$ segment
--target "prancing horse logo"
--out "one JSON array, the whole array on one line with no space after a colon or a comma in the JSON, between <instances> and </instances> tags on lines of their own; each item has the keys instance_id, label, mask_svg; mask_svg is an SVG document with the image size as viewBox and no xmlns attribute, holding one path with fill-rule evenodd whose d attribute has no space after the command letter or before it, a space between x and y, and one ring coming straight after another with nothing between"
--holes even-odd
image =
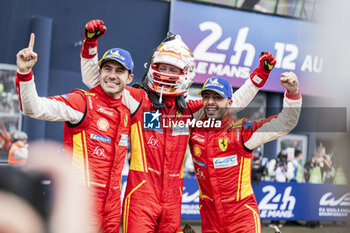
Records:
<instances>
[{"instance_id":1,"label":"prancing horse logo","mask_svg":"<svg viewBox=\"0 0 350 233\"><path fill-rule=\"evenodd\" d=\"M218 142L219 144L219 146L222 151L226 151L228 143L227 144L227 139L225 138L219 138Z\"/></svg>"}]
</instances>

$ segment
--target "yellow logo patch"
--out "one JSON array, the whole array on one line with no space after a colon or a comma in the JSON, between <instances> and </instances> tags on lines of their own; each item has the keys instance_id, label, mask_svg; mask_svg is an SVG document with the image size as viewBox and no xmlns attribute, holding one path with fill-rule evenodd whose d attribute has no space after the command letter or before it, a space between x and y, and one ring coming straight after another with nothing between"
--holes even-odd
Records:
<instances>
[{"instance_id":1,"label":"yellow logo patch","mask_svg":"<svg viewBox=\"0 0 350 233\"><path fill-rule=\"evenodd\" d=\"M193 150L195 155L199 157L201 153L201 150L199 146L197 145L195 145Z\"/></svg>"},{"instance_id":2,"label":"yellow logo patch","mask_svg":"<svg viewBox=\"0 0 350 233\"><path fill-rule=\"evenodd\" d=\"M226 151L228 144L227 139L225 138L219 138L218 142L219 146L222 151Z\"/></svg>"},{"instance_id":3,"label":"yellow logo patch","mask_svg":"<svg viewBox=\"0 0 350 233\"><path fill-rule=\"evenodd\" d=\"M124 121L124 126L126 127L128 123L128 116L129 115L125 114Z\"/></svg>"},{"instance_id":4,"label":"yellow logo patch","mask_svg":"<svg viewBox=\"0 0 350 233\"><path fill-rule=\"evenodd\" d=\"M242 125L243 119L241 119L235 122L233 120L230 124L230 128L231 130L235 128L240 128Z\"/></svg>"}]
</instances>

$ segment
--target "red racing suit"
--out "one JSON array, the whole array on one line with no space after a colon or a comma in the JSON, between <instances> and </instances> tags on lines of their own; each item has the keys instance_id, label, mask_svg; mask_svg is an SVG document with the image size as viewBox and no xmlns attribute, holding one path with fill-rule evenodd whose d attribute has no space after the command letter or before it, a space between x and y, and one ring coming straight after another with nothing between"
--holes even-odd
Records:
<instances>
[{"instance_id":1,"label":"red racing suit","mask_svg":"<svg viewBox=\"0 0 350 233\"><path fill-rule=\"evenodd\" d=\"M292 95L287 93L284 99L284 108L280 114L268 118L249 121L248 119L234 119L228 114L221 122L221 127L217 128L196 128L192 130L190 141L190 147L193 158L193 162L200 192L200 209L202 224L202 232L244 232L257 233L261 232L260 215L251 184L251 171L252 153L254 148L288 133L295 127L299 118L301 103L301 95L300 93Z\"/></svg>"},{"instance_id":2,"label":"red racing suit","mask_svg":"<svg viewBox=\"0 0 350 233\"><path fill-rule=\"evenodd\" d=\"M119 231L121 203L120 197L121 189L121 174L127 149L127 141L130 130L130 113L128 109L121 104L121 99L114 99L110 97L98 86L88 92L76 90L69 94L45 98L43 97L38 97L33 79L32 72L28 74L17 74L16 80L17 92L19 99L21 110L23 114L36 119L52 121L65 121L64 130L64 145L66 150L71 152L73 166L78 169L82 183L88 187L93 189L97 219L93 218L92 226L99 228L104 232L110 233Z\"/></svg>"},{"instance_id":3,"label":"red racing suit","mask_svg":"<svg viewBox=\"0 0 350 233\"><path fill-rule=\"evenodd\" d=\"M166 107L159 110L161 122L160 128L149 129L145 120L151 114L157 112L147 94L144 90L126 87L123 93L123 104L128 107L131 113L131 160L126 189L123 204L123 232L175 232L180 228L181 210L181 204L183 188L183 169L185 156L189 138L189 128L185 127L179 127L178 122L193 119L193 113L202 114L202 101L191 102L187 102L188 108L181 113L177 110L175 103L175 97L169 97L163 96L163 100L166 104ZM83 81L90 89L98 84L98 75L97 56L91 58L82 52L81 64ZM239 110L245 107L254 97L259 90L249 79L234 95L233 100L234 104L231 109Z\"/></svg>"}]
</instances>

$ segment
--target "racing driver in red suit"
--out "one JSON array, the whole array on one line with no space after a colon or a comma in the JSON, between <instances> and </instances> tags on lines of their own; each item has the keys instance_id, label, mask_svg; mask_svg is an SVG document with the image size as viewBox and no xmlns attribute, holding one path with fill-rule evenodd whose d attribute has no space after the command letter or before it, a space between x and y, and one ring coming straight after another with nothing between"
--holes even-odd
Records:
<instances>
[{"instance_id":1,"label":"racing driver in red suit","mask_svg":"<svg viewBox=\"0 0 350 233\"><path fill-rule=\"evenodd\" d=\"M217 232L224 233L228 232L261 233L261 228L259 212L251 184L251 173L252 153L254 148L284 135L291 131L297 124L299 117L302 100L296 75L292 72L282 73L280 81L286 89L284 100L283 109L280 114L264 119L251 120L245 119L235 119L230 116L228 109L231 104L232 89L228 80L220 77L213 77L208 79L200 92L203 102L205 115L202 120L213 118L221 122L221 126L209 128L194 128L191 133L190 146L197 180L199 185L200 195L200 211L202 223L202 232Z\"/></svg>"},{"instance_id":2,"label":"racing driver in red suit","mask_svg":"<svg viewBox=\"0 0 350 233\"><path fill-rule=\"evenodd\" d=\"M128 51L118 48L109 50L101 61L101 69L99 70L100 84L89 91L75 90L71 93L52 97L39 97L35 88L34 78L31 70L37 60L37 54L33 52L34 42L34 34L32 34L28 48L21 50L17 55L17 67L16 88L20 104L20 108L24 115L40 120L55 121L65 121L64 130L64 141L65 151L72 151L72 164L78 170L82 183L87 187L91 188L94 194L95 216L91 221L92 228L97 232L118 232L120 225L120 214L121 174L127 149L128 136L130 132L130 112L121 102L121 94L126 84L132 81L133 61Z\"/></svg>"},{"instance_id":3,"label":"racing driver in red suit","mask_svg":"<svg viewBox=\"0 0 350 233\"><path fill-rule=\"evenodd\" d=\"M169 33L165 39L157 48L148 62L148 66L142 82L136 88L128 87L124 90L122 101L131 111L131 159L126 190L123 203L123 232L175 232L180 228L182 194L183 190L183 168L185 155L189 137L189 128L176 125L181 121L193 120L193 114L202 108L202 101L190 102L185 102L184 97L194 78L194 58L191 52L182 40L180 36ZM81 59L81 65L83 81L90 89L98 85L97 40L105 31L104 23L100 20L92 20L86 24L87 35L82 46ZM260 66L256 71L255 79L248 79L244 85L232 96L233 102L232 109L239 110L243 108L251 101L268 77L269 71ZM265 54L264 60L270 61L272 54ZM167 121L167 126L163 123Z\"/></svg>"}]
</instances>

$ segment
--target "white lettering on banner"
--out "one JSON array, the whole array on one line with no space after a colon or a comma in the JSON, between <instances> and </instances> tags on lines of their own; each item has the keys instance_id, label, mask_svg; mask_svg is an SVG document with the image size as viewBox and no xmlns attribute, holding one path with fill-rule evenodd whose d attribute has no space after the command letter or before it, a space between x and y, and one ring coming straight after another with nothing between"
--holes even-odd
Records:
<instances>
[{"instance_id":1,"label":"white lettering on banner","mask_svg":"<svg viewBox=\"0 0 350 233\"><path fill-rule=\"evenodd\" d=\"M246 43L246 39L249 31L249 27L244 27L239 30L236 41L234 46L234 50L236 54L231 56L230 63L230 64L235 65L239 64L239 62L241 58L241 56L244 51L246 52L246 56L244 62L244 66L251 66L253 63L255 55L255 48L252 44L248 43Z\"/></svg>"},{"instance_id":2,"label":"white lettering on banner","mask_svg":"<svg viewBox=\"0 0 350 233\"><path fill-rule=\"evenodd\" d=\"M206 74L207 72L208 63L204 62L197 62L196 73L201 74Z\"/></svg>"},{"instance_id":3,"label":"white lettering on banner","mask_svg":"<svg viewBox=\"0 0 350 233\"><path fill-rule=\"evenodd\" d=\"M182 204L181 207L181 214L195 215L199 215L200 214L199 209L199 204Z\"/></svg>"},{"instance_id":4,"label":"white lettering on banner","mask_svg":"<svg viewBox=\"0 0 350 233\"><path fill-rule=\"evenodd\" d=\"M210 29L211 33L199 43L193 51L194 56L196 60L206 61L211 62L224 63L226 58L225 54L218 53L208 52L208 49L220 39L222 35L222 29L220 25L214 22L209 21L199 24L199 28L202 32Z\"/></svg>"},{"instance_id":5,"label":"white lettering on banner","mask_svg":"<svg viewBox=\"0 0 350 233\"><path fill-rule=\"evenodd\" d=\"M347 193L340 197L341 198L335 199L335 198L332 192L326 192L320 199L319 205L320 203L319 212L319 216L328 217L347 217L350 213L350 207L349 209L350 203L350 193Z\"/></svg>"},{"instance_id":6,"label":"white lettering on banner","mask_svg":"<svg viewBox=\"0 0 350 233\"><path fill-rule=\"evenodd\" d=\"M204 31L210 30L212 32L200 42L193 51L196 60L206 61L210 62L219 63L224 63L226 59L226 54L221 53L207 52L213 45L219 41L222 35L222 29L220 25L216 23L211 21L207 21L199 24L199 30ZM253 63L255 55L255 48L251 43L246 43L246 39L248 35L249 29L248 27L244 27L239 30L233 49L236 55L232 55L230 59L230 64L235 65L239 64L240 59L243 52L246 52L246 56L244 62L244 66L251 66ZM229 49L232 38L228 37L216 46L217 50L227 51Z\"/></svg>"},{"instance_id":7,"label":"white lettering on banner","mask_svg":"<svg viewBox=\"0 0 350 233\"><path fill-rule=\"evenodd\" d=\"M298 48L296 45L292 44L287 44L279 42L277 42L275 43L276 55L276 63L275 67L289 70L294 70L296 69L296 65L295 60L297 58L298 54ZM284 56L284 52L286 51L286 52L290 52L288 55Z\"/></svg>"},{"instance_id":8,"label":"white lettering on banner","mask_svg":"<svg viewBox=\"0 0 350 233\"><path fill-rule=\"evenodd\" d=\"M294 216L293 212L296 202L296 197L291 195L292 187L293 186L288 186L284 191L283 193L278 193L276 196L276 189L273 185L269 185L264 187L263 187L262 191L264 192L262 193L267 193L260 202L258 206L262 218L272 218L276 217L283 218L291 218Z\"/></svg>"},{"instance_id":9,"label":"white lettering on banner","mask_svg":"<svg viewBox=\"0 0 350 233\"><path fill-rule=\"evenodd\" d=\"M194 193L190 194L190 193L186 191L186 187L184 186L183 188L182 203L187 203L194 202L198 203L199 201L199 191L197 188L196 191Z\"/></svg>"},{"instance_id":10,"label":"white lettering on banner","mask_svg":"<svg viewBox=\"0 0 350 233\"><path fill-rule=\"evenodd\" d=\"M347 193L343 195L343 196L336 200L335 199L332 192L328 192L321 197L320 202L320 206L333 206L331 207L338 206L350 206L350 193Z\"/></svg>"},{"instance_id":11,"label":"white lettering on banner","mask_svg":"<svg viewBox=\"0 0 350 233\"><path fill-rule=\"evenodd\" d=\"M215 75L222 76L224 75L230 77L234 77L246 79L249 78L250 74L250 69L249 67L233 66L227 65L223 66L222 64L218 64L210 63L207 74L208 73L210 75Z\"/></svg>"},{"instance_id":12,"label":"white lettering on banner","mask_svg":"<svg viewBox=\"0 0 350 233\"><path fill-rule=\"evenodd\" d=\"M181 213L184 214L200 215L199 210L199 191L197 188L195 192L191 194L188 192L186 191L185 193L186 188L184 185L183 189L184 191L182 197Z\"/></svg>"},{"instance_id":13,"label":"white lettering on banner","mask_svg":"<svg viewBox=\"0 0 350 233\"><path fill-rule=\"evenodd\" d=\"M349 215L350 211L350 209L346 208L324 208L320 207L319 210L319 216L326 217L347 217Z\"/></svg>"},{"instance_id":14,"label":"white lettering on banner","mask_svg":"<svg viewBox=\"0 0 350 233\"><path fill-rule=\"evenodd\" d=\"M310 55L308 55L306 56L301 68L301 71L306 71L320 73L322 71L323 63L323 58L318 58L320 57L316 56L314 58Z\"/></svg>"},{"instance_id":15,"label":"white lettering on banner","mask_svg":"<svg viewBox=\"0 0 350 233\"><path fill-rule=\"evenodd\" d=\"M255 59L256 51L254 44L248 42L247 39L250 28L248 27L239 28L235 40L229 36L223 39L223 31L221 25L212 21L205 21L198 25L201 32L209 31L209 34L197 44L193 51L197 63L196 68L196 73L203 74L242 78L247 79L251 72L251 67ZM297 61L299 53L299 47L295 44L279 42L275 42L274 47L275 51L269 51L275 55L277 63L275 67L293 71L297 70ZM322 71L324 60L322 57L315 56L308 54L302 59L300 70L306 72L304 71L319 73ZM231 45L233 43L233 49L232 54L228 53ZM239 63L241 62L243 55L244 57L243 63ZM238 65L243 64L243 67ZM228 57L229 59L227 64Z\"/></svg>"}]
</instances>

